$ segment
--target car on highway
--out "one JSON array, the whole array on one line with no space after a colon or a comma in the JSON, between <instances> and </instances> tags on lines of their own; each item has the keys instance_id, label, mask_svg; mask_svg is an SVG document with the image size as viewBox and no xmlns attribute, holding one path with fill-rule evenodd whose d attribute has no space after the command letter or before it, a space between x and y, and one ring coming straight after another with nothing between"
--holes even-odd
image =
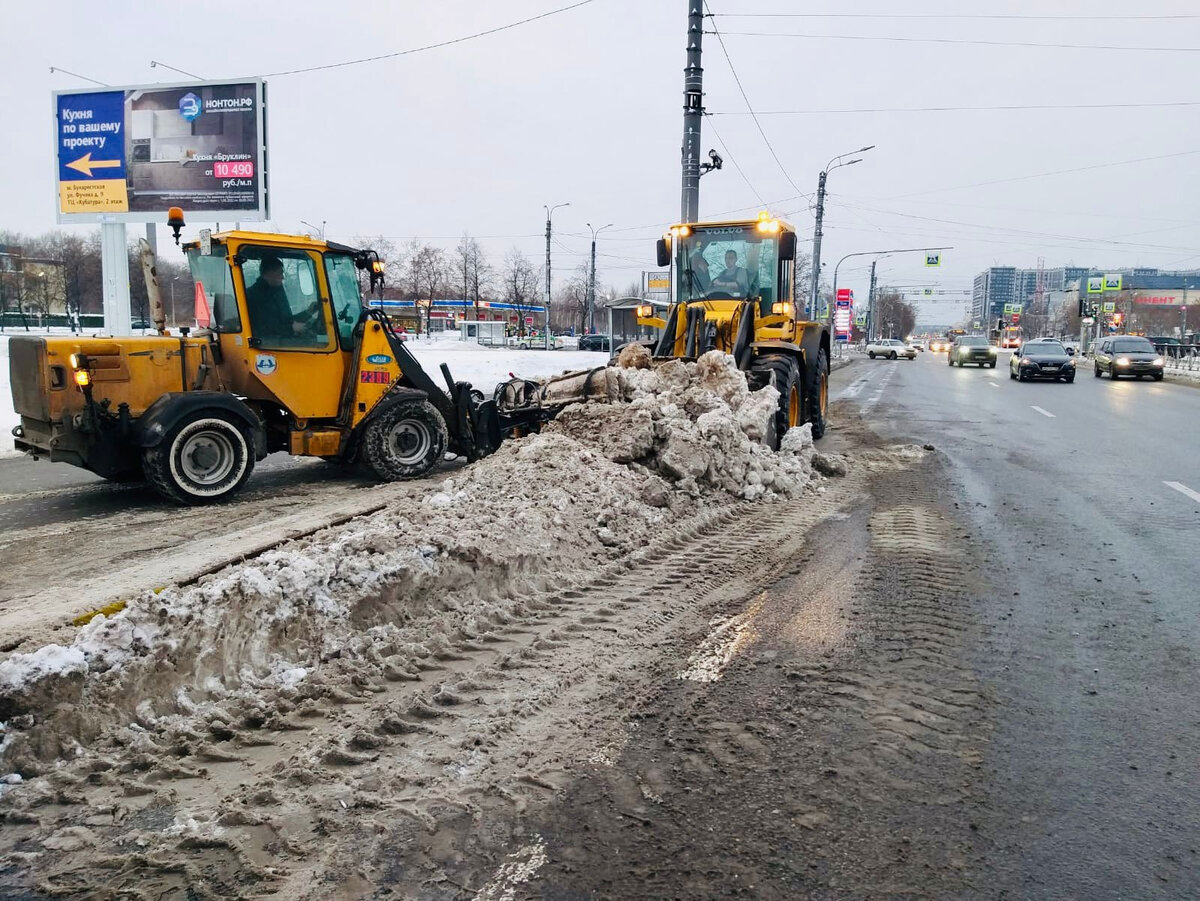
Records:
<instances>
[{"instance_id":1,"label":"car on highway","mask_svg":"<svg viewBox=\"0 0 1200 901\"><path fill-rule=\"evenodd\" d=\"M924 340L917 339L907 341L907 345L919 352L924 352L926 348Z\"/></svg>"},{"instance_id":2,"label":"car on highway","mask_svg":"<svg viewBox=\"0 0 1200 901\"><path fill-rule=\"evenodd\" d=\"M581 336L578 341L578 349L582 351L608 351L610 347L609 335L592 334Z\"/></svg>"},{"instance_id":3,"label":"car on highway","mask_svg":"<svg viewBox=\"0 0 1200 901\"><path fill-rule=\"evenodd\" d=\"M1093 355L1094 376L1100 379L1106 372L1113 381L1122 376L1133 376L1140 379L1143 375L1148 375L1160 382L1163 378L1164 359L1157 351L1154 345L1145 337L1122 335L1103 337Z\"/></svg>"},{"instance_id":4,"label":"car on highway","mask_svg":"<svg viewBox=\"0 0 1200 901\"><path fill-rule=\"evenodd\" d=\"M1036 379L1048 379L1073 383L1076 371L1076 364L1073 351L1056 340L1045 339L1025 342L1023 346L1014 351L1010 358L1010 379L1024 381Z\"/></svg>"},{"instance_id":5,"label":"car on highway","mask_svg":"<svg viewBox=\"0 0 1200 901\"><path fill-rule=\"evenodd\" d=\"M948 365L961 367L970 364L995 368L997 357L997 349L981 336L960 336L955 341L948 353Z\"/></svg>"},{"instance_id":6,"label":"car on highway","mask_svg":"<svg viewBox=\"0 0 1200 901\"><path fill-rule=\"evenodd\" d=\"M929 350L934 353L941 353L948 352L952 343L947 337L935 337L929 341Z\"/></svg>"},{"instance_id":7,"label":"car on highway","mask_svg":"<svg viewBox=\"0 0 1200 901\"><path fill-rule=\"evenodd\" d=\"M876 339L875 341L867 344L866 351L870 359L874 359L878 356L893 360L899 357L904 357L910 360L915 359L918 351L898 339Z\"/></svg>"}]
</instances>

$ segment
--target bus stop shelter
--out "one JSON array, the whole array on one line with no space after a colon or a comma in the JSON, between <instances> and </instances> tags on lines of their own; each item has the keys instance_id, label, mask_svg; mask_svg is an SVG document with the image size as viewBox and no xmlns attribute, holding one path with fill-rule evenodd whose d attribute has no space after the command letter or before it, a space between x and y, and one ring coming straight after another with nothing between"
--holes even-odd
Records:
<instances>
[{"instance_id":1,"label":"bus stop shelter","mask_svg":"<svg viewBox=\"0 0 1200 901\"><path fill-rule=\"evenodd\" d=\"M637 321L637 307L647 305L653 306L657 315L661 315L668 307L668 303L664 300L628 296L613 299L605 304L607 311L607 333L609 340L610 356L615 355L617 347L634 341L657 340L661 330L648 326L638 326Z\"/></svg>"}]
</instances>

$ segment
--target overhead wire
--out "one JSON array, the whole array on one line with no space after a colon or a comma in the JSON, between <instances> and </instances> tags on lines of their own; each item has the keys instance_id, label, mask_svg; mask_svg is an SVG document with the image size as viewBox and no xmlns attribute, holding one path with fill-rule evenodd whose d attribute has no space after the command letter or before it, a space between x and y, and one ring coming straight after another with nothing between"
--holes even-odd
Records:
<instances>
[{"instance_id":1,"label":"overhead wire","mask_svg":"<svg viewBox=\"0 0 1200 901\"><path fill-rule=\"evenodd\" d=\"M957 112L1035 111L1040 110L1054 111L1071 110L1160 108L1169 107L1185 107L1200 106L1200 100L1181 101L1123 102L1076 104L1014 104L987 106L946 106L850 108L834 109L759 110L757 116L779 116L843 114L914 113ZM751 113L739 111L709 111L708 116L745 116Z\"/></svg>"},{"instance_id":2,"label":"overhead wire","mask_svg":"<svg viewBox=\"0 0 1200 901\"><path fill-rule=\"evenodd\" d=\"M457 44L495 34L588 5L595 0L579 0L577 2L536 15L481 31L455 38L394 52L332 63L286 70L267 74L261 77L275 77L340 68L401 57Z\"/></svg>"},{"instance_id":3,"label":"overhead wire","mask_svg":"<svg viewBox=\"0 0 1200 901\"><path fill-rule=\"evenodd\" d=\"M856 35L734 31L724 31L725 36L808 39L816 40L874 41L883 42L958 45L1035 48L1133 52L1166 52L1195 53L1200 52L1200 47L1175 47L1081 44L948 38ZM713 31L705 33L719 34L714 27Z\"/></svg>"},{"instance_id":4,"label":"overhead wire","mask_svg":"<svg viewBox=\"0 0 1200 901\"><path fill-rule=\"evenodd\" d=\"M783 165L754 110L726 47L721 33L713 24L711 33L715 35L735 82L749 113L753 120L760 135L780 170L792 188L811 202L812 198L797 185ZM706 1L704 5L711 18L712 12L711 7Z\"/></svg>"},{"instance_id":5,"label":"overhead wire","mask_svg":"<svg viewBox=\"0 0 1200 901\"><path fill-rule=\"evenodd\" d=\"M936 19L959 20L1020 20L1043 21L1147 21L1200 19L1199 14L1120 15L991 14L913 13L805 13L732 13L712 14L724 18L791 18L884 19L912 19L925 20Z\"/></svg>"}]
</instances>

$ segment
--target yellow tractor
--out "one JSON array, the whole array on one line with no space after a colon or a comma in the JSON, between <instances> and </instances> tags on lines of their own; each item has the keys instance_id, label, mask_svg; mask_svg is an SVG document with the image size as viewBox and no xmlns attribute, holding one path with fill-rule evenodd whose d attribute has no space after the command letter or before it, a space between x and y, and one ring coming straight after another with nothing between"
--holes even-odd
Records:
<instances>
[{"instance_id":1,"label":"yellow tractor","mask_svg":"<svg viewBox=\"0 0 1200 901\"><path fill-rule=\"evenodd\" d=\"M183 245L195 284L197 308L212 320L194 332L167 333L148 247L142 249L157 335L139 337L19 336L10 340L10 368L14 405L22 420L13 430L16 447L32 455L75 464L114 481L146 479L159 493L180 504L200 504L224 498L244 485L256 461L275 451L362 464L383 481L424 475L450 451L473 460L494 450L505 435L534 430L556 411L542 407L517 410L511 402L502 418L495 404L465 382L454 382L444 364L445 389L434 383L381 313L363 306L359 274L369 277L371 289L382 283L383 267L375 252L304 237L231 230ZM173 208L170 221L178 241L183 213Z\"/></svg>"},{"instance_id":2,"label":"yellow tractor","mask_svg":"<svg viewBox=\"0 0 1200 901\"><path fill-rule=\"evenodd\" d=\"M638 307L638 324L662 329L661 337L651 349L655 358L695 358L714 348L732 355L754 389L771 383L781 393L772 442L776 449L786 430L809 421L815 439L823 436L827 423L830 336L827 324L802 318L803 301L796 296L795 263L797 236L792 225L763 213L755 220L676 224L657 243L657 265L671 267L671 303L664 318L653 315L651 306Z\"/></svg>"}]
</instances>

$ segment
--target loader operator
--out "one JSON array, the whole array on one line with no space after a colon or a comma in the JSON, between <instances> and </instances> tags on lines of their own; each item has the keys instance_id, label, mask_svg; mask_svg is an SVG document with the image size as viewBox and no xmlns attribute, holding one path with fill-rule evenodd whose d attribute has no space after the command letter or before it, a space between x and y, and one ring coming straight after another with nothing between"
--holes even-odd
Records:
<instances>
[{"instance_id":1,"label":"loader operator","mask_svg":"<svg viewBox=\"0 0 1200 901\"><path fill-rule=\"evenodd\" d=\"M269 339L292 339L287 343L293 343L297 336L313 336L315 315L320 306L316 304L299 313L293 312L284 284L284 267L279 257L267 256L261 260L258 278L247 291L247 302L255 336Z\"/></svg>"},{"instance_id":2,"label":"loader operator","mask_svg":"<svg viewBox=\"0 0 1200 901\"><path fill-rule=\"evenodd\" d=\"M745 297L749 289L749 276L746 269L738 265L738 253L731 249L725 253L725 269L712 280L712 288L736 296Z\"/></svg>"}]
</instances>

